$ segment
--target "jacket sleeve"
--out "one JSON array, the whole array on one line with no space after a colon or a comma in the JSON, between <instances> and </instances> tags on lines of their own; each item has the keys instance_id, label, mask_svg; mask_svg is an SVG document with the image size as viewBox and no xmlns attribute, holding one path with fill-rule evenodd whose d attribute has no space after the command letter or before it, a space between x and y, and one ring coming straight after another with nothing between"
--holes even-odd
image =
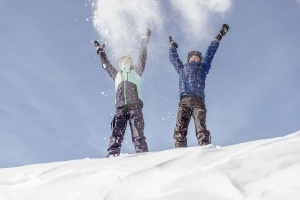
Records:
<instances>
[{"instance_id":1,"label":"jacket sleeve","mask_svg":"<svg viewBox=\"0 0 300 200\"><path fill-rule=\"evenodd\" d=\"M107 72L112 79L115 80L116 76L118 72L111 64L109 60L108 60L105 52L100 52L100 58L102 65L102 66Z\"/></svg>"},{"instance_id":2,"label":"jacket sleeve","mask_svg":"<svg viewBox=\"0 0 300 200\"><path fill-rule=\"evenodd\" d=\"M147 58L147 48L149 41L149 37L147 36L143 36L141 43L141 46L139 54L138 61L134 67L134 69L137 73L138 75L142 76L143 72L144 71Z\"/></svg>"},{"instance_id":3,"label":"jacket sleeve","mask_svg":"<svg viewBox=\"0 0 300 200\"><path fill-rule=\"evenodd\" d=\"M175 69L178 73L178 75L183 68L183 64L181 60L179 58L179 56L178 56L176 47L172 46L171 46L169 50L169 57L170 61L173 65Z\"/></svg>"},{"instance_id":4,"label":"jacket sleeve","mask_svg":"<svg viewBox=\"0 0 300 200\"><path fill-rule=\"evenodd\" d=\"M201 68L202 66L204 71L207 75L208 74L211 67L211 63L216 52L219 46L219 41L217 40L212 40L210 44L203 59L201 63Z\"/></svg>"}]
</instances>

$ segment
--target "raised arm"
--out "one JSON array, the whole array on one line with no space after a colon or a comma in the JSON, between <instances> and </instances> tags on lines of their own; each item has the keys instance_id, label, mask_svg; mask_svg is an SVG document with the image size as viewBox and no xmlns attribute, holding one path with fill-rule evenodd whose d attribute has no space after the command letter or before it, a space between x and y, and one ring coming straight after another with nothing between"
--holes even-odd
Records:
<instances>
[{"instance_id":1,"label":"raised arm","mask_svg":"<svg viewBox=\"0 0 300 200\"><path fill-rule=\"evenodd\" d=\"M216 40L211 41L211 42L202 61L201 62L201 67L203 67L203 69L206 74L210 72L209 71L211 67L211 63L216 52L219 46L219 41L215 39Z\"/></svg>"},{"instance_id":2,"label":"raised arm","mask_svg":"<svg viewBox=\"0 0 300 200\"><path fill-rule=\"evenodd\" d=\"M226 24L223 24L223 25L219 33L216 35L215 40L211 41L210 45L207 50L202 62L201 61L201 65L206 74L207 72L208 74L210 67L211 69L211 63L216 52L219 46L219 44L224 35L228 32L229 28L230 27Z\"/></svg>"},{"instance_id":3,"label":"raised arm","mask_svg":"<svg viewBox=\"0 0 300 200\"><path fill-rule=\"evenodd\" d=\"M134 69L141 77L144 71L147 58L147 47L149 42L150 34L151 36L151 31L148 27L146 34L142 37L141 46L137 63L136 64L134 67Z\"/></svg>"},{"instance_id":4,"label":"raised arm","mask_svg":"<svg viewBox=\"0 0 300 200\"><path fill-rule=\"evenodd\" d=\"M177 52L178 45L177 43L173 41L171 36L169 36L169 41L170 45L169 52L169 57L170 61L173 65L175 69L178 73L183 69L183 64L181 60L180 60L178 55Z\"/></svg>"},{"instance_id":5,"label":"raised arm","mask_svg":"<svg viewBox=\"0 0 300 200\"><path fill-rule=\"evenodd\" d=\"M101 45L96 41L94 41L95 49L96 47L97 54L99 54L102 65L102 66L107 72L112 79L115 80L116 76L118 72L111 64L109 60L107 58L106 54L104 50L105 44Z\"/></svg>"}]
</instances>

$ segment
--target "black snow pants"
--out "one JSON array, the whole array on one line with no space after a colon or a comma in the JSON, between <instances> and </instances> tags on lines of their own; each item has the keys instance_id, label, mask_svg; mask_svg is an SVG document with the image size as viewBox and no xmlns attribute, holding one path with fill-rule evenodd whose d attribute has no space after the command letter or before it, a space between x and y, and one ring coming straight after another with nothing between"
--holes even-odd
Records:
<instances>
[{"instance_id":1,"label":"black snow pants","mask_svg":"<svg viewBox=\"0 0 300 200\"><path fill-rule=\"evenodd\" d=\"M210 144L211 142L210 132L206 129L206 114L207 112L204 100L202 97L198 96L183 96L180 101L179 104L178 112L177 117L176 126L174 130L175 148L182 147L187 147L187 139L188 127L191 117L191 115L194 119L196 134L197 139L200 146Z\"/></svg>"},{"instance_id":2,"label":"black snow pants","mask_svg":"<svg viewBox=\"0 0 300 200\"><path fill-rule=\"evenodd\" d=\"M120 155L121 147L127 124L127 120L128 121L131 129L132 139L133 145L134 143L136 153L148 152L148 147L146 142L146 138L144 135L144 121L143 117L142 108L139 106L123 106L116 109L116 112L113 118L111 123L112 135L111 135L109 144L107 152L107 158L111 155L117 156Z\"/></svg>"}]
</instances>

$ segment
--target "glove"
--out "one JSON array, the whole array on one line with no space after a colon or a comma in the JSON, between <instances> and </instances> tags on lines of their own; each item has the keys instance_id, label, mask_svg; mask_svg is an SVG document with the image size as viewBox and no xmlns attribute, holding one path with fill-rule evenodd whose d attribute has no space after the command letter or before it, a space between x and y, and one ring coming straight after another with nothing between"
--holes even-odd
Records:
<instances>
[{"instance_id":1,"label":"glove","mask_svg":"<svg viewBox=\"0 0 300 200\"><path fill-rule=\"evenodd\" d=\"M146 32L145 36L150 37L151 33L151 30L148 28Z\"/></svg>"},{"instance_id":2,"label":"glove","mask_svg":"<svg viewBox=\"0 0 300 200\"><path fill-rule=\"evenodd\" d=\"M223 24L223 25L220 31L215 38L219 40L220 41L224 35L228 32L229 28L230 27L226 24Z\"/></svg>"},{"instance_id":3,"label":"glove","mask_svg":"<svg viewBox=\"0 0 300 200\"><path fill-rule=\"evenodd\" d=\"M178 48L178 44L175 42L173 40L171 36L169 36L169 40L170 46L176 46L174 47Z\"/></svg>"},{"instance_id":4,"label":"glove","mask_svg":"<svg viewBox=\"0 0 300 200\"><path fill-rule=\"evenodd\" d=\"M97 41L94 41L94 45L96 49L97 54L101 53L99 52L104 52L104 50L105 44L100 45Z\"/></svg>"}]
</instances>

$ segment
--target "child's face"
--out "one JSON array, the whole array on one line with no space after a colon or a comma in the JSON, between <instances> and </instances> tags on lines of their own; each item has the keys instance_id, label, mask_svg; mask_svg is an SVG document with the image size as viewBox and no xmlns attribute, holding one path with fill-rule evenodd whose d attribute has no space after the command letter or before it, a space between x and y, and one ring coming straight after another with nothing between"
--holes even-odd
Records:
<instances>
[{"instance_id":1,"label":"child's face","mask_svg":"<svg viewBox=\"0 0 300 200\"><path fill-rule=\"evenodd\" d=\"M124 58L123 58L121 62L121 66L125 65L126 64L130 66L132 65L131 60L132 59L126 57Z\"/></svg>"},{"instance_id":2,"label":"child's face","mask_svg":"<svg viewBox=\"0 0 300 200\"><path fill-rule=\"evenodd\" d=\"M200 62L200 58L199 57L194 55L194 56L191 57L189 61L190 62L194 61L195 62Z\"/></svg>"}]
</instances>

